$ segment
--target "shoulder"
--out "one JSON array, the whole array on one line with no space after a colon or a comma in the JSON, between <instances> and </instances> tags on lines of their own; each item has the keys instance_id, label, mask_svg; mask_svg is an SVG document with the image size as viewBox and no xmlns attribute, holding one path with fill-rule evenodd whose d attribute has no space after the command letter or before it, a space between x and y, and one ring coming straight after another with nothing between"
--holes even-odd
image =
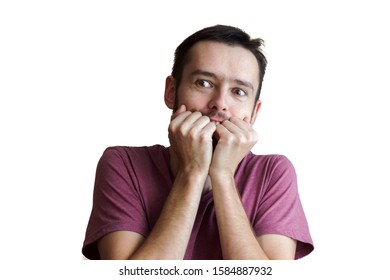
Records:
<instances>
[{"instance_id":1,"label":"shoulder","mask_svg":"<svg viewBox=\"0 0 390 280\"><path fill-rule=\"evenodd\" d=\"M278 154L262 155L257 155L250 152L242 161L236 172L236 177L243 185L258 186L260 182L260 188L264 190L275 187L280 188L282 184L285 187L295 187L296 175L295 169L291 161L286 156Z\"/></svg>"},{"instance_id":2,"label":"shoulder","mask_svg":"<svg viewBox=\"0 0 390 280\"><path fill-rule=\"evenodd\" d=\"M161 145L154 145L152 146L111 146L107 147L104 151L104 154L123 154L121 155L132 153L157 153L162 152L167 149L167 148Z\"/></svg>"},{"instance_id":3,"label":"shoulder","mask_svg":"<svg viewBox=\"0 0 390 280\"><path fill-rule=\"evenodd\" d=\"M138 147L120 146L113 146L106 148L98 163L98 168L99 174L103 174L110 172L113 174L123 174L140 177L146 177L159 172L170 174L169 171L169 149L160 145L155 145L153 146L142 146Z\"/></svg>"},{"instance_id":4,"label":"shoulder","mask_svg":"<svg viewBox=\"0 0 390 280\"><path fill-rule=\"evenodd\" d=\"M270 172L271 170L273 176L281 176L282 174L286 174L295 175L295 169L291 161L284 155L269 155L268 158L269 158L270 166Z\"/></svg>"},{"instance_id":5,"label":"shoulder","mask_svg":"<svg viewBox=\"0 0 390 280\"><path fill-rule=\"evenodd\" d=\"M294 166L290 160L284 155L276 154L262 155L258 155L250 153L242 160L241 165L246 169L251 168L249 169L254 169L258 171L263 170L269 173L279 172L289 170L295 172Z\"/></svg>"},{"instance_id":6,"label":"shoulder","mask_svg":"<svg viewBox=\"0 0 390 280\"><path fill-rule=\"evenodd\" d=\"M103 160L114 160L128 161L129 159L133 159L149 157L153 157L164 156L168 153L167 148L161 145L156 145L152 146L113 146L107 147L104 151L102 155Z\"/></svg>"}]
</instances>

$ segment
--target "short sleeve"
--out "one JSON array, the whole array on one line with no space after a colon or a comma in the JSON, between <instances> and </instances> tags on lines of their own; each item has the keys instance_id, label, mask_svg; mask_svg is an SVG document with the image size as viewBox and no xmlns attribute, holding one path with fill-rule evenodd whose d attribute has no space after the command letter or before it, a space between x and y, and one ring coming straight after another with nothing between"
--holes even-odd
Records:
<instances>
[{"instance_id":1,"label":"short sleeve","mask_svg":"<svg viewBox=\"0 0 390 280\"><path fill-rule=\"evenodd\" d=\"M130 160L126 158L127 154L119 148L112 147L105 150L98 163L96 173L93 198L93 204L90 219L87 227L85 239L82 250L84 256L90 259L100 259L97 247L97 241L105 235L114 231L124 230L136 232L145 236L148 231L148 226L145 217L145 213L136 176L135 176L133 167Z\"/></svg>"},{"instance_id":2,"label":"short sleeve","mask_svg":"<svg viewBox=\"0 0 390 280\"><path fill-rule=\"evenodd\" d=\"M300 199L297 186L297 177L292 163L284 156L277 155L272 158L267 171L267 182L258 210L254 227L257 236L265 234L279 234L293 238L297 241L296 259L302 258L308 254L314 249L308 225Z\"/></svg>"}]
</instances>

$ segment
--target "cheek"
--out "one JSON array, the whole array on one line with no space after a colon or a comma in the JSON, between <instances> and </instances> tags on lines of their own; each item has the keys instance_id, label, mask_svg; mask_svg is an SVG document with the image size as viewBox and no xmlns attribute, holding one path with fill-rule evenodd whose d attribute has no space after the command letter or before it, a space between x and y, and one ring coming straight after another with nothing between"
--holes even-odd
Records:
<instances>
[{"instance_id":1,"label":"cheek","mask_svg":"<svg viewBox=\"0 0 390 280\"><path fill-rule=\"evenodd\" d=\"M208 102L207 98L205 98L205 96L194 94L189 93L189 94L180 95L179 101L180 105L182 104L186 105L187 109L193 111L198 111L203 109L207 106Z\"/></svg>"},{"instance_id":2,"label":"cheek","mask_svg":"<svg viewBox=\"0 0 390 280\"><path fill-rule=\"evenodd\" d=\"M243 120L245 118L249 118L249 120L250 120L252 116L253 109L254 108L245 106L245 108L242 108L238 110L233 110L231 111L232 115L237 117Z\"/></svg>"}]
</instances>

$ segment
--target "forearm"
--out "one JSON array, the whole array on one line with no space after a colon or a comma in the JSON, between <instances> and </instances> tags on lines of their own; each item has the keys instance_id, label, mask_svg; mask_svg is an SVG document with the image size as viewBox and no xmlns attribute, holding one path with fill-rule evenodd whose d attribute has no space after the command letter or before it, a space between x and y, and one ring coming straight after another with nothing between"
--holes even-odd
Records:
<instances>
[{"instance_id":1,"label":"forearm","mask_svg":"<svg viewBox=\"0 0 390 280\"><path fill-rule=\"evenodd\" d=\"M224 259L269 259L260 246L253 231L244 209L234 181L234 177L218 172L216 176L211 176L213 191L214 201L222 251Z\"/></svg>"},{"instance_id":2,"label":"forearm","mask_svg":"<svg viewBox=\"0 0 390 280\"><path fill-rule=\"evenodd\" d=\"M152 231L140 247L131 257L131 259L183 259L191 233L198 208L205 176L189 176L183 173L178 173L160 216Z\"/></svg>"}]
</instances>

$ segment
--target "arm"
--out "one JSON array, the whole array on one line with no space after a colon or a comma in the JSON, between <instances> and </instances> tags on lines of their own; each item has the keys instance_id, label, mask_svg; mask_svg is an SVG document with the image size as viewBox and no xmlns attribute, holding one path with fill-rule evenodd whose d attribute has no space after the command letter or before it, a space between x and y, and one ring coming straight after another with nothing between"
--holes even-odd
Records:
<instances>
[{"instance_id":1,"label":"arm","mask_svg":"<svg viewBox=\"0 0 390 280\"><path fill-rule=\"evenodd\" d=\"M237 191L234 179L234 173L239 163L257 141L257 134L251 127L247 119L243 121L232 117L230 121L225 121L220 125L216 126L219 139L210 168L210 174L213 190L214 200L222 250L224 259L294 259L295 253L296 241L284 236L278 235L267 235L256 237L251 226L241 202L240 196Z\"/></svg>"},{"instance_id":2,"label":"arm","mask_svg":"<svg viewBox=\"0 0 390 280\"><path fill-rule=\"evenodd\" d=\"M212 176L212 181L214 200L222 250L224 259L294 259L296 246L296 241L288 237L275 234L264 235L257 237L255 235L243 207L232 176L229 176L220 172L218 175Z\"/></svg>"},{"instance_id":3,"label":"arm","mask_svg":"<svg viewBox=\"0 0 390 280\"><path fill-rule=\"evenodd\" d=\"M102 238L98 244L99 251L102 259L182 259L184 255L196 215L203 185L200 175L192 178L183 173L178 173L177 178L168 197L161 214L156 224L147 238L133 232L121 231L111 233Z\"/></svg>"},{"instance_id":4,"label":"arm","mask_svg":"<svg viewBox=\"0 0 390 280\"><path fill-rule=\"evenodd\" d=\"M211 180L213 188L213 194L217 220L221 243L222 251L224 259L268 259L268 257L259 245L253 232L243 207L234 182L234 178L230 175L224 174L221 172L211 176Z\"/></svg>"},{"instance_id":5,"label":"arm","mask_svg":"<svg viewBox=\"0 0 390 280\"><path fill-rule=\"evenodd\" d=\"M176 176L172 189L165 203L161 214L156 224L146 239L140 235L132 232L113 232L102 238L97 245L102 259L183 259L196 215L205 180L206 180L212 152L212 134L215 130L215 124L199 113L193 113L186 111L184 105L173 115L169 130L169 136L171 144L171 160L175 164L171 166Z\"/></svg>"}]
</instances>

